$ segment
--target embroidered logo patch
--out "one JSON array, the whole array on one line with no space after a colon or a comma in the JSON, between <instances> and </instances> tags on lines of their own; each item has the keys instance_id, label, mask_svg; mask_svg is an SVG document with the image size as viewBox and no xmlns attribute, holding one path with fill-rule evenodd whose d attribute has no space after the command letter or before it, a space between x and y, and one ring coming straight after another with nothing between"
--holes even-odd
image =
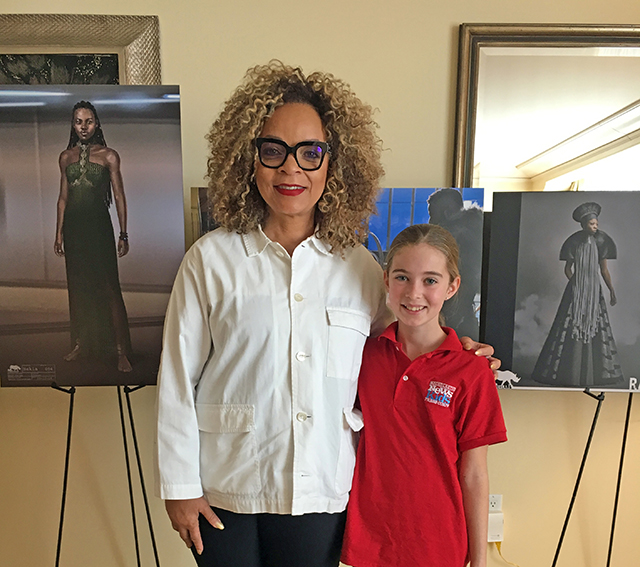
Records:
<instances>
[{"instance_id":1,"label":"embroidered logo patch","mask_svg":"<svg viewBox=\"0 0 640 567\"><path fill-rule=\"evenodd\" d=\"M451 401L456 390L456 387L436 381L430 381L429 388L424 401L445 407L449 407Z\"/></svg>"}]
</instances>

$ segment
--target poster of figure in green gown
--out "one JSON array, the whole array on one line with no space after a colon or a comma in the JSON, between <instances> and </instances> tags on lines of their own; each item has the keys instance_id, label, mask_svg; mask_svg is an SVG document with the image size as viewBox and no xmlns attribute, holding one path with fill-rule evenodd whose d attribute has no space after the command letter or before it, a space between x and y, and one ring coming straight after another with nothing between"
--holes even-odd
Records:
<instances>
[{"instance_id":1,"label":"poster of figure in green gown","mask_svg":"<svg viewBox=\"0 0 640 567\"><path fill-rule=\"evenodd\" d=\"M0 379L3 387L12 386L155 384L164 314L173 279L184 252L184 224L178 87L164 86L9 86L0 88L0 350Z\"/></svg>"}]
</instances>

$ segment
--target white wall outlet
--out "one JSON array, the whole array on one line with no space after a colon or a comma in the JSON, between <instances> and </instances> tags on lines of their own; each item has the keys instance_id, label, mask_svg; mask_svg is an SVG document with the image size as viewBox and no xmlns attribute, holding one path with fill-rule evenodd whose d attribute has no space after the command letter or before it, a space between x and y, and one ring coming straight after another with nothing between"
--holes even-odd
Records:
<instances>
[{"instance_id":1,"label":"white wall outlet","mask_svg":"<svg viewBox=\"0 0 640 567\"><path fill-rule=\"evenodd\" d=\"M488 514L489 518L488 527L488 542L499 542L503 541L504 537L504 516L502 512L492 512Z\"/></svg>"},{"instance_id":2,"label":"white wall outlet","mask_svg":"<svg viewBox=\"0 0 640 567\"><path fill-rule=\"evenodd\" d=\"M489 494L489 513L496 512L502 512L502 495L496 494Z\"/></svg>"}]
</instances>

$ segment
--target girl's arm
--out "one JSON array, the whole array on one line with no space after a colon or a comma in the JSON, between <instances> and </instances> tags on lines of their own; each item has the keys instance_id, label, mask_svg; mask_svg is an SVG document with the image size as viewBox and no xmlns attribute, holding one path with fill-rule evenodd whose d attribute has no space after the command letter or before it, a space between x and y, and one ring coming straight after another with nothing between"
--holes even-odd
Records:
<instances>
[{"instance_id":1,"label":"girl's arm","mask_svg":"<svg viewBox=\"0 0 640 567\"><path fill-rule=\"evenodd\" d=\"M120 169L120 159L118 153L114 150L109 150L106 157L110 173L111 184L121 233L127 233L127 208L122 175ZM118 238L118 256L121 257L127 254L129 250L129 241Z\"/></svg>"},{"instance_id":2,"label":"girl's arm","mask_svg":"<svg viewBox=\"0 0 640 567\"><path fill-rule=\"evenodd\" d=\"M463 498L463 503L466 522L469 548L470 567L486 567L486 563L488 528L488 512L489 486L487 462L487 454L488 448L486 445L462 452L459 477Z\"/></svg>"},{"instance_id":3,"label":"girl's arm","mask_svg":"<svg viewBox=\"0 0 640 567\"><path fill-rule=\"evenodd\" d=\"M600 267L603 279L610 292L610 305L612 306L616 305L617 301L610 273L608 269L606 257L600 260Z\"/></svg>"},{"instance_id":4,"label":"girl's arm","mask_svg":"<svg viewBox=\"0 0 640 567\"><path fill-rule=\"evenodd\" d=\"M59 160L59 165L61 173L60 191L57 203L57 212L56 233L54 243L54 251L56 255L61 257L64 256L63 241L63 235L62 235L64 216L68 195L68 184L66 176L66 168L68 160L67 153L66 151L61 153Z\"/></svg>"}]
</instances>

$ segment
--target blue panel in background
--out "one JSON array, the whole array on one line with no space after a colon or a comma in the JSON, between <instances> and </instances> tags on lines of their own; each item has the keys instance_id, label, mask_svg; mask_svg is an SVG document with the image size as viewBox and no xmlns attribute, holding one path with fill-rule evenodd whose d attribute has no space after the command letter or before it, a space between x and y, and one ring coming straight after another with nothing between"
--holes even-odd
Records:
<instances>
[{"instance_id":1,"label":"blue panel in background","mask_svg":"<svg viewBox=\"0 0 640 567\"><path fill-rule=\"evenodd\" d=\"M484 208L484 188L463 188L462 191L463 200L467 205L467 202L471 203L477 206L482 209Z\"/></svg>"},{"instance_id":2,"label":"blue panel in background","mask_svg":"<svg viewBox=\"0 0 640 567\"><path fill-rule=\"evenodd\" d=\"M411 224L412 216L413 194L414 190L411 188L393 188L391 200L392 200L391 206L389 238L386 248L387 249L390 244L398 233Z\"/></svg>"},{"instance_id":3,"label":"blue panel in background","mask_svg":"<svg viewBox=\"0 0 640 567\"><path fill-rule=\"evenodd\" d=\"M378 213L370 218L369 225L369 238L367 246L372 252L386 251L397 234L402 230L412 224L428 223L430 219L428 208L428 199L439 188L384 188L376 204ZM465 207L475 206L483 209L484 199L484 190L480 188L465 188L461 190Z\"/></svg>"},{"instance_id":4,"label":"blue panel in background","mask_svg":"<svg viewBox=\"0 0 640 567\"><path fill-rule=\"evenodd\" d=\"M376 204L378 213L372 216L369 221L369 236L367 248L373 251L383 250L387 250L389 211L389 199L390 189L384 188ZM380 248L378 243L380 243Z\"/></svg>"}]
</instances>

